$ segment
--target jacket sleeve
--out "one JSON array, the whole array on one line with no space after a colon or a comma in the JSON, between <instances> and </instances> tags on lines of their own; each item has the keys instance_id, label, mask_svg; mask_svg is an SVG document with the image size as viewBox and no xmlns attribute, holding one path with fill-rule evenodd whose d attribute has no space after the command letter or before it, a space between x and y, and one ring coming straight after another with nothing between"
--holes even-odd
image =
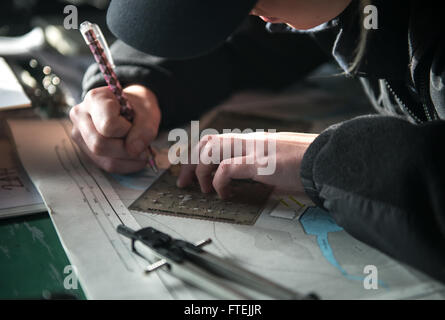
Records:
<instances>
[{"instance_id":1,"label":"jacket sleeve","mask_svg":"<svg viewBox=\"0 0 445 320\"><path fill-rule=\"evenodd\" d=\"M333 126L324 131L310 146L304 156L300 173L306 192L318 206L322 207L331 213L338 224L353 236L393 257L418 269L445 283L445 147L445 121L433 121L418 126L399 118L386 116L362 116Z\"/></svg>"},{"instance_id":2,"label":"jacket sleeve","mask_svg":"<svg viewBox=\"0 0 445 320\"><path fill-rule=\"evenodd\" d=\"M136 83L142 84L154 91L157 96L162 112L162 127L169 127L183 123L191 119L196 119L204 111L220 102L236 91L246 89L279 89L296 81L304 76L329 58L308 35L290 34L271 34L265 30L265 26L256 18L250 17L242 27L218 49L203 56L187 60L172 60L153 57L135 50L118 40L113 45L111 50L115 61L117 75L124 86ZM83 85L84 94L93 87L106 85L96 65L91 65L84 76Z\"/></svg>"}]
</instances>

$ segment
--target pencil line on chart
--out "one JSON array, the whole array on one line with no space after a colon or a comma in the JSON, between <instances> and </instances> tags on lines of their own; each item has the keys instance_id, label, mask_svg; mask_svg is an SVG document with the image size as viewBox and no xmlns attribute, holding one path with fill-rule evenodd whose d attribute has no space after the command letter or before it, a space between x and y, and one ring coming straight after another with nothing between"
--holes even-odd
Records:
<instances>
[{"instance_id":1,"label":"pencil line on chart","mask_svg":"<svg viewBox=\"0 0 445 320\"><path fill-rule=\"evenodd\" d=\"M75 178L72 173L70 169L68 168L63 160L61 155L59 151L60 146L56 145L55 148L55 152L60 163L63 168L68 174L76 185L79 190L82 194L86 203L97 222L110 243L113 247L115 249L116 253L120 259L127 270L133 272L133 269L129 267L115 246L112 240L102 224L99 219L96 212L92 207L85 192L84 191L84 187L81 186ZM67 152L66 149L65 152Z\"/></svg>"},{"instance_id":2,"label":"pencil line on chart","mask_svg":"<svg viewBox=\"0 0 445 320\"><path fill-rule=\"evenodd\" d=\"M74 152L80 164L86 172L92 179L103 195L105 199L108 203L118 219L119 219L122 224L124 224L124 223L114 207L109 200L106 195L102 188L94 176L85 165L82 160L78 152L71 139L69 139L70 142L72 146ZM64 124L60 123L66 133L68 134L67 130Z\"/></svg>"},{"instance_id":3,"label":"pencil line on chart","mask_svg":"<svg viewBox=\"0 0 445 320\"><path fill-rule=\"evenodd\" d=\"M83 162L81 157L78 152L72 140L70 138L69 140L78 161L88 175L94 182L113 212L122 224L125 225L115 208L108 198L105 192L99 183L94 176ZM121 237L117 236L119 240L131 258L142 268L145 268L141 264L136 258L128 245L124 241ZM60 121L60 124L64 130L67 135L69 136L66 126ZM107 218L110 222L113 228L118 227ZM102 208L103 209L102 205L99 204Z\"/></svg>"},{"instance_id":4,"label":"pencil line on chart","mask_svg":"<svg viewBox=\"0 0 445 320\"><path fill-rule=\"evenodd\" d=\"M83 162L81 157L78 152L72 140L69 139L75 154L79 162L84 169L86 173L90 176L101 192L113 211L122 223L124 224L120 218L116 210L113 205L109 200L107 196L102 188L94 176L86 166ZM158 277L173 298L177 297L177 296L167 283L162 275L163 274L158 273ZM128 252L130 252L133 260L143 269L146 266L141 264L139 259L138 261L132 251L130 251L130 247L126 245L123 241L121 237L118 238L124 246ZM62 121L60 124L69 138L69 133L66 127ZM114 248L115 247L112 240L110 240Z\"/></svg>"},{"instance_id":5,"label":"pencil line on chart","mask_svg":"<svg viewBox=\"0 0 445 320\"><path fill-rule=\"evenodd\" d=\"M102 202L98 200L98 197L94 190L94 186L90 185L84 176L85 176L86 170L82 175L82 172L78 169L79 167L71 157L68 151L68 147L66 145L66 141L65 139L61 142L63 143L66 156L72 167L77 172L77 176L85 183L85 185L89 187L89 192L91 192L93 197L93 201L99 206L100 210L104 213L104 218L108 221L114 233L115 224L110 220L109 215L105 209L102 205ZM127 253L127 257L136 259L129 250L127 245L121 241L121 248ZM116 245L115 240L108 232L108 237L110 242L120 256L121 255L118 247ZM112 207L110 208L115 212ZM121 258L126 261L123 257ZM101 194L105 197L103 193Z\"/></svg>"}]
</instances>

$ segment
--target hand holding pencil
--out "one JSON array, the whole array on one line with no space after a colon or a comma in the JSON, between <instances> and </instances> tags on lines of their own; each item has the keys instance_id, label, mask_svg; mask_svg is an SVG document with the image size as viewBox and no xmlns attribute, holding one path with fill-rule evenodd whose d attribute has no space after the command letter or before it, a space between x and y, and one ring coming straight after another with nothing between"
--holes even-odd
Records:
<instances>
[{"instance_id":1,"label":"hand holding pencil","mask_svg":"<svg viewBox=\"0 0 445 320\"><path fill-rule=\"evenodd\" d=\"M128 173L140 170L148 163L156 173L157 170L152 151L149 145L156 136L160 120L160 112L156 97L149 89L141 85L131 85L123 90L113 70L113 62L107 46L100 31L91 27L96 25L83 24L83 34L109 87L94 88L88 92L83 102L72 108L70 115L73 125L72 137L84 152L99 166L106 171L120 173Z\"/></svg>"},{"instance_id":2,"label":"hand holding pencil","mask_svg":"<svg viewBox=\"0 0 445 320\"><path fill-rule=\"evenodd\" d=\"M80 30L91 50L108 86L91 90L86 96L84 101L71 110L70 115L73 125L73 138L79 145L99 166L108 171L124 173L136 171L141 169L141 163L145 160L156 173L157 169L154 159L154 154L149 144L155 137L160 119L160 113L155 96L150 90L140 85L133 85L123 89L114 71L114 63L106 43L98 27L86 21L81 26Z\"/></svg>"}]
</instances>

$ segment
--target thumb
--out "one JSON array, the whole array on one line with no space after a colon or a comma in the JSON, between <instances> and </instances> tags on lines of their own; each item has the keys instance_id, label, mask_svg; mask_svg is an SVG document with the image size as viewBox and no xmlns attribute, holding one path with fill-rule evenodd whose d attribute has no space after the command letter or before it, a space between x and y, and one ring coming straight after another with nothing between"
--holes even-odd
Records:
<instances>
[{"instance_id":1,"label":"thumb","mask_svg":"<svg viewBox=\"0 0 445 320\"><path fill-rule=\"evenodd\" d=\"M125 143L127 152L132 156L136 157L146 150L150 143L156 138L158 130L158 123L145 117L141 117L136 114L134 119L133 124L127 136Z\"/></svg>"},{"instance_id":2,"label":"thumb","mask_svg":"<svg viewBox=\"0 0 445 320\"><path fill-rule=\"evenodd\" d=\"M125 143L127 152L132 156L136 157L140 156L142 152L144 152L152 141L156 138L161 117L159 108L156 97L150 90L145 87L138 85L134 85L126 88L124 91L131 105L133 106L135 113L132 126L129 131Z\"/></svg>"}]
</instances>

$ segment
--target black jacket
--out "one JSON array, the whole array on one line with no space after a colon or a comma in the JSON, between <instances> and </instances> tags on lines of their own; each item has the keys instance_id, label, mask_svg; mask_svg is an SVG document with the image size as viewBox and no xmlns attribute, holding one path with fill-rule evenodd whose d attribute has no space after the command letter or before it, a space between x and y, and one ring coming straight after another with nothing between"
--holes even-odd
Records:
<instances>
[{"instance_id":1,"label":"black jacket","mask_svg":"<svg viewBox=\"0 0 445 320\"><path fill-rule=\"evenodd\" d=\"M445 120L445 42L445 23L442 18L439 1L373 0L378 10L378 29L369 31L365 55L355 77L361 81L368 96L381 115L362 116L330 127L316 139L305 153L300 174L307 193L317 205L329 211L339 225L356 238L399 260L417 268L445 283ZM339 17L309 32L297 32L287 27L270 26L269 30L281 29L272 33L265 30L264 25L251 20L216 51L201 57L184 61L156 58L140 53L118 41L112 47L118 74L124 85L135 83L145 84L157 94L163 114L162 127L169 127L197 118L203 112L236 91L249 88L274 89L281 88L303 77L331 56L344 68L352 62L358 41L360 20L356 0ZM104 84L96 66L91 66L84 78L84 91Z\"/></svg>"}]
</instances>

